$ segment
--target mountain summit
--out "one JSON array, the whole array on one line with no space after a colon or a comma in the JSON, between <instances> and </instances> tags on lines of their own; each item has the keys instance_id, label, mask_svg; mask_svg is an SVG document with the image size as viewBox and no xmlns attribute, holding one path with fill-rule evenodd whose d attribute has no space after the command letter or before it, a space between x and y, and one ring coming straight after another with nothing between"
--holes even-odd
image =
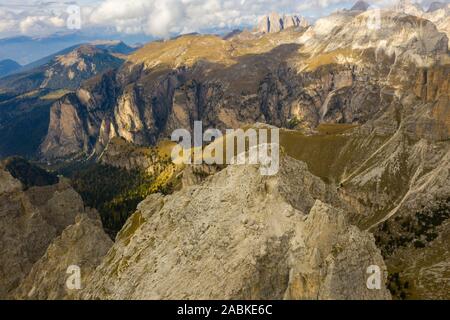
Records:
<instances>
[{"instance_id":1,"label":"mountain summit","mask_svg":"<svg viewBox=\"0 0 450 320\"><path fill-rule=\"evenodd\" d=\"M280 16L278 13L274 12L262 18L259 22L257 27L257 31L261 33L274 33L282 31L282 30L294 27L308 27L309 25L305 18L295 15L286 15Z\"/></svg>"},{"instance_id":2,"label":"mountain summit","mask_svg":"<svg viewBox=\"0 0 450 320\"><path fill-rule=\"evenodd\" d=\"M366 11L371 6L367 2L360 0L356 2L351 9L351 11Z\"/></svg>"},{"instance_id":3,"label":"mountain summit","mask_svg":"<svg viewBox=\"0 0 450 320\"><path fill-rule=\"evenodd\" d=\"M440 9L444 9L447 5L445 3L441 2L432 2L430 5L428 10L427 11L428 13L436 11Z\"/></svg>"}]
</instances>

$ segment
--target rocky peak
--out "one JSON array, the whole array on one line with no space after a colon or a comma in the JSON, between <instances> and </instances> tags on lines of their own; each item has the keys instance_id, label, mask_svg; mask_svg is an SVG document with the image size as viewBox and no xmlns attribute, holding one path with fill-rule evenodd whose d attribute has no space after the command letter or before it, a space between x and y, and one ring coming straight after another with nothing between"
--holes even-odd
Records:
<instances>
[{"instance_id":1,"label":"rocky peak","mask_svg":"<svg viewBox=\"0 0 450 320\"><path fill-rule=\"evenodd\" d=\"M325 52L340 50L356 50L371 49L377 52L384 52L387 56L401 57L401 61L409 61L419 66L430 66L447 54L448 44L448 39L445 34L441 33L432 22L417 16L413 16L390 10L382 10L381 13L370 10L358 14L347 12L338 13L318 20L314 27L305 32L300 38L300 43L306 44L305 49L311 52L325 48ZM374 21L378 21L376 25L372 25Z\"/></svg>"},{"instance_id":2,"label":"rocky peak","mask_svg":"<svg viewBox=\"0 0 450 320\"><path fill-rule=\"evenodd\" d=\"M258 24L257 31L261 33L274 33L279 32L286 29L294 27L308 27L309 25L305 18L295 15L286 15L280 16L278 13L274 12L262 18Z\"/></svg>"},{"instance_id":3,"label":"rocky peak","mask_svg":"<svg viewBox=\"0 0 450 320\"><path fill-rule=\"evenodd\" d=\"M98 213L94 210L85 207L81 198L65 180L52 184L42 185L43 170L29 169L32 165L21 162L15 165L13 173L19 172L21 180L27 182L39 182L24 190L21 182L0 166L0 299L13 298L17 288L22 287L20 298L41 298L48 293L45 298L58 298L67 297L64 293L64 279L66 275L65 271L69 265L77 264L86 271L92 269L112 244L102 228Z\"/></svg>"},{"instance_id":4,"label":"rocky peak","mask_svg":"<svg viewBox=\"0 0 450 320\"><path fill-rule=\"evenodd\" d=\"M95 54L101 53L105 53L108 51L101 49L97 48L97 47L92 45L86 44L87 45L82 45L75 49L73 52L75 52L80 55L86 55L91 56Z\"/></svg>"},{"instance_id":5,"label":"rocky peak","mask_svg":"<svg viewBox=\"0 0 450 320\"><path fill-rule=\"evenodd\" d=\"M447 5L446 3L440 2L432 2L429 7L427 11L427 13L430 13L438 10L441 9L445 8Z\"/></svg>"},{"instance_id":6,"label":"rocky peak","mask_svg":"<svg viewBox=\"0 0 450 320\"><path fill-rule=\"evenodd\" d=\"M42 300L57 299L76 299L77 290L69 290L66 285L68 266L73 265L80 267L81 275L81 284L84 284L89 275L101 261L113 243L105 233L102 228L102 224L97 214L94 212L91 214L80 214L75 217L74 223L70 225L57 237L52 242L47 249L45 253L33 266L18 288L14 290L13 295L14 299L38 299ZM52 269L51 273L47 272Z\"/></svg>"},{"instance_id":7,"label":"rocky peak","mask_svg":"<svg viewBox=\"0 0 450 320\"><path fill-rule=\"evenodd\" d=\"M366 11L368 8L369 10L370 4L362 0L360 0L356 2L350 10L353 11Z\"/></svg>"},{"instance_id":8,"label":"rocky peak","mask_svg":"<svg viewBox=\"0 0 450 320\"><path fill-rule=\"evenodd\" d=\"M426 19L434 23L439 31L445 33L449 39L450 37L450 4L443 3L437 2L431 4L429 9L425 12L422 7L418 3L414 4L409 0L403 0L398 3L393 9L398 12Z\"/></svg>"}]
</instances>

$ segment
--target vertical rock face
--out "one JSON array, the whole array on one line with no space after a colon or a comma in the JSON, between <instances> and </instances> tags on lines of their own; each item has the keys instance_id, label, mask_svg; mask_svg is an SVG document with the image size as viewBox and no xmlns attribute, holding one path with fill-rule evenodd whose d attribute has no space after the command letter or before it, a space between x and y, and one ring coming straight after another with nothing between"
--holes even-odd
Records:
<instances>
[{"instance_id":1,"label":"vertical rock face","mask_svg":"<svg viewBox=\"0 0 450 320\"><path fill-rule=\"evenodd\" d=\"M57 157L66 156L73 156L87 151L87 149L90 145L86 130L85 121L79 112L81 111L78 103L73 95L68 95L63 100L56 103L51 109L50 118L49 132L41 147L41 152Z\"/></svg>"},{"instance_id":2,"label":"vertical rock face","mask_svg":"<svg viewBox=\"0 0 450 320\"><path fill-rule=\"evenodd\" d=\"M50 111L50 118L48 132L40 147L40 153L49 159L58 158L75 158L79 156L83 156L95 149L99 145L105 146L110 136L114 136L115 128L110 125L110 119L106 116L111 114L111 110L117 99L117 87L115 73L109 72L88 80L76 93L70 93L54 103Z\"/></svg>"},{"instance_id":3,"label":"vertical rock face","mask_svg":"<svg viewBox=\"0 0 450 320\"><path fill-rule=\"evenodd\" d=\"M378 265L381 270L385 269L384 263L371 235L349 225L342 211L324 203L332 203L335 207L342 204L333 190L329 188L319 179L309 174L305 165L290 158L283 158L280 173L273 177L261 177L256 166L231 166L205 180L202 184L189 186L172 196L152 195L140 204L137 211L129 220L117 237L116 242L101 264L88 280L87 288L82 292L82 298L119 299L339 299L389 299L390 295L384 286L385 276L381 273L381 290L368 290L367 285L367 266Z\"/></svg>"},{"instance_id":4,"label":"vertical rock face","mask_svg":"<svg viewBox=\"0 0 450 320\"><path fill-rule=\"evenodd\" d=\"M382 283L382 289L368 290L367 285L368 274L366 269L370 266L376 266L385 272L385 265L372 236L366 232L361 232L357 227L348 225L343 212L321 202L317 201L311 210L305 223L305 246L307 250L307 257L310 267L305 269L303 264L295 265L291 271L289 284L286 294L287 299L309 299L317 297L317 299L390 299L390 295Z\"/></svg>"},{"instance_id":5,"label":"vertical rock face","mask_svg":"<svg viewBox=\"0 0 450 320\"><path fill-rule=\"evenodd\" d=\"M29 297L28 292L33 291L31 285L23 287L31 290L19 296L23 298L30 297L43 297L49 289L52 293L47 297L62 298L63 294L55 293L61 291L56 282L52 282L53 277L65 277L66 263L92 266L96 261L93 257L101 257L105 252L101 250L112 242L106 237L98 222L95 223L96 229L92 227L80 228L80 223L87 216L95 217L97 213L85 208L81 198L66 182L62 181L54 185L42 186L33 186L24 191L21 183L0 167L0 250L1 254L0 265L0 298L13 298L15 289L19 287L24 279L28 277L39 279L44 283L42 287L39 281L32 283L37 286ZM64 243L68 237L77 238L91 237L96 241L89 244L81 239L78 248L74 243ZM44 268L40 266L48 260L48 249L50 245L50 253L60 250L61 255L54 255L49 265ZM55 269L55 260L60 264L60 268L65 273L52 273ZM29 276L36 264L39 272L35 271ZM74 224L76 225L67 231L64 229ZM52 248L51 244L57 237L58 239ZM47 255L43 262L41 261L47 250ZM91 260L86 257L91 253ZM100 248L94 250L92 246ZM73 244L73 249L68 248ZM75 258L71 259L71 253Z\"/></svg>"},{"instance_id":6,"label":"vertical rock face","mask_svg":"<svg viewBox=\"0 0 450 320\"><path fill-rule=\"evenodd\" d=\"M262 18L261 19L257 27L257 31L261 33L276 33L289 28L296 27L301 27L305 28L309 26L308 22L303 17L287 15L280 16L278 13L273 12L269 15Z\"/></svg>"}]
</instances>

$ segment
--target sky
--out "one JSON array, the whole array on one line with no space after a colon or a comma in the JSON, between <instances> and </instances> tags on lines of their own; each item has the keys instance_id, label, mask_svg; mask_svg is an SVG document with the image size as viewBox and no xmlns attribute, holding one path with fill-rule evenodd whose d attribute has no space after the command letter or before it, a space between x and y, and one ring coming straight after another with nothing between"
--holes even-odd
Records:
<instances>
[{"instance_id":1,"label":"sky","mask_svg":"<svg viewBox=\"0 0 450 320\"><path fill-rule=\"evenodd\" d=\"M0 0L0 38L24 35L29 36L44 36L59 32L67 32L73 30L80 30L86 33L114 32L128 35L143 34L154 37L163 38L176 34L195 32L203 32L216 29L231 29L239 27L255 25L261 16L274 11L281 13L295 13L313 19L326 15L338 9L350 8L356 0L351 1L345 0L127 0L91 0L65 1L61 0L51 1L23 0ZM422 3L426 8L431 0L412 1ZM375 4L388 0L368 0L367 2Z\"/></svg>"}]
</instances>

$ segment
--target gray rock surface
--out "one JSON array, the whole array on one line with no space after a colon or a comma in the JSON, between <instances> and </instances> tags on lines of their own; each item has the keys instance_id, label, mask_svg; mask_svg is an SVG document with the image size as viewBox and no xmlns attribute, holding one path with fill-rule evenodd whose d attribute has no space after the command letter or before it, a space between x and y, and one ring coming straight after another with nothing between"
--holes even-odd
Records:
<instances>
[{"instance_id":1,"label":"gray rock surface","mask_svg":"<svg viewBox=\"0 0 450 320\"><path fill-rule=\"evenodd\" d=\"M84 220L86 215L95 216L99 214L85 207L81 198L64 180L55 185L40 187L33 187L23 192L20 182L12 178L7 172L0 169L0 184L1 188L0 197L0 298L7 299L14 297L14 291L30 273L34 269L31 279L41 279L41 282L32 282L38 287L30 297L62 297L56 284L52 277L60 276L52 273L56 265L51 263L46 267L40 267L44 264L41 260L55 239L56 242L50 252L59 251L69 260L71 252L76 257L82 257L86 258L78 261L82 264L92 265L96 261L94 257L101 257L103 247L101 240L107 238L99 224L97 216L96 230L88 230L90 227L74 227L77 232L70 228L68 232L67 227ZM72 238L80 237L60 249L54 249L62 246L66 239L75 232ZM64 268L65 262L62 256L56 255L52 258ZM96 242L87 244L89 237ZM78 246L74 243L79 239ZM89 258L87 253L93 253ZM29 285L32 280L28 280ZM105 240L107 244L111 244ZM57 239L62 234L61 238ZM74 244L73 248L69 249Z\"/></svg>"},{"instance_id":2,"label":"gray rock surface","mask_svg":"<svg viewBox=\"0 0 450 320\"><path fill-rule=\"evenodd\" d=\"M70 275L67 272L69 266L79 266L81 275L81 290L86 284L86 280L113 244L112 240L105 234L97 212L94 211L87 214L80 214L75 218L75 223L67 227L60 236L54 239L47 249L45 253L33 266L31 270L21 283L19 287L14 291L13 295L15 299L49 300L71 299L76 299L79 293L77 289L69 289L65 283Z\"/></svg>"},{"instance_id":3,"label":"gray rock surface","mask_svg":"<svg viewBox=\"0 0 450 320\"><path fill-rule=\"evenodd\" d=\"M339 205L340 201L333 190L329 188L319 179L309 174L305 165L290 158L282 158L282 169L278 175L270 178L261 176L256 166L231 166L208 178L201 184L187 187L171 196L151 195L139 205L137 211L129 220L117 237L115 244L89 279L87 288L82 292L82 297L88 299L309 299L389 299L390 295L383 285L381 290L369 290L366 286L366 270L369 265L376 264L384 271L385 265L371 235L349 225L343 212L322 202Z\"/></svg>"}]
</instances>

